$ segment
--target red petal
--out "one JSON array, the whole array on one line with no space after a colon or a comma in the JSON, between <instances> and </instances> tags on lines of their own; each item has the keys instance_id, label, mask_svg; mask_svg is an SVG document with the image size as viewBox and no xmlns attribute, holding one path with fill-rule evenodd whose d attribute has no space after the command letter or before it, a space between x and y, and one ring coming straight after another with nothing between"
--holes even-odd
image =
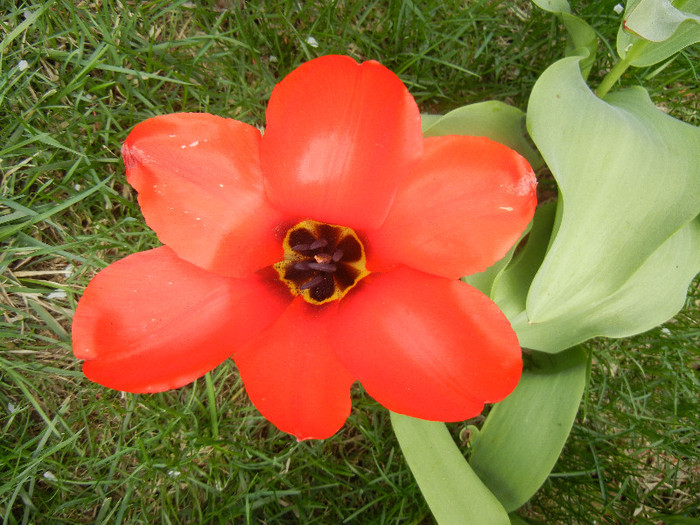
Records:
<instances>
[{"instance_id":1,"label":"red petal","mask_svg":"<svg viewBox=\"0 0 700 525\"><path fill-rule=\"evenodd\" d=\"M125 141L123 151L128 181L139 193L139 202L147 223L158 235L161 241L169 246L182 258L207 270L227 276L243 277L282 258L281 240L276 229L283 221L279 213L271 208L266 199L259 164L260 131L244 123L207 114L181 113L152 118L137 125Z\"/></svg>"},{"instance_id":2,"label":"red petal","mask_svg":"<svg viewBox=\"0 0 700 525\"><path fill-rule=\"evenodd\" d=\"M248 279L232 279L210 273L180 259L167 246L129 256L105 268L91 281L79 303L73 321L73 345L75 357L86 360L83 371L90 380L114 389L135 392L155 392L180 387L203 375L229 357L239 348L275 320L285 308L285 295L280 295L279 290L255 277Z\"/></svg>"},{"instance_id":3,"label":"red petal","mask_svg":"<svg viewBox=\"0 0 700 525\"><path fill-rule=\"evenodd\" d=\"M419 112L414 100L398 77L377 62L371 61L359 65L349 57L327 56L307 62L294 71L274 88L267 110L267 127L261 143L261 160L267 191L273 205L293 215L356 228L378 227L385 217L398 184L422 154L422 141Z\"/></svg>"},{"instance_id":4,"label":"red petal","mask_svg":"<svg viewBox=\"0 0 700 525\"><path fill-rule=\"evenodd\" d=\"M298 297L276 323L234 356L248 395L261 414L281 430L294 435L299 439L323 439L331 436L342 427L351 410L350 389L353 379L339 362L332 349L332 340L329 331L329 318L333 316L335 305L324 307L313 306Z\"/></svg>"},{"instance_id":5,"label":"red petal","mask_svg":"<svg viewBox=\"0 0 700 525\"><path fill-rule=\"evenodd\" d=\"M426 139L423 159L401 185L387 219L379 231L368 232L368 264L371 270L378 270L399 262L426 272L450 278L456 278L483 270L504 256L517 240L533 216L537 201L535 175L525 159L509 148L484 137L446 136Z\"/></svg>"},{"instance_id":6,"label":"red petal","mask_svg":"<svg viewBox=\"0 0 700 525\"><path fill-rule=\"evenodd\" d=\"M340 304L335 348L340 360L378 402L393 411L422 419L445 421L464 420L480 413L484 403L500 401L515 388L521 374L521 352L516 335L504 315L487 297L465 283L433 276L404 267L385 274L374 274L366 278Z\"/></svg>"}]
</instances>

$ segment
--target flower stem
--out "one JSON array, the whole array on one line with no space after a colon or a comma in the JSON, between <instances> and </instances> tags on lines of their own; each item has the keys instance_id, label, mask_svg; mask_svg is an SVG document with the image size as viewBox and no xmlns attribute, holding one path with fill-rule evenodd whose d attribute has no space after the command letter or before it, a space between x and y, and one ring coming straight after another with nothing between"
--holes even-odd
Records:
<instances>
[{"instance_id":1,"label":"flower stem","mask_svg":"<svg viewBox=\"0 0 700 525\"><path fill-rule=\"evenodd\" d=\"M209 371L205 376L206 389L207 393L208 402L212 431L212 436L215 440L219 438L218 425L217 409L214 389L213 385L213 381L211 377L211 373Z\"/></svg>"},{"instance_id":2,"label":"flower stem","mask_svg":"<svg viewBox=\"0 0 700 525\"><path fill-rule=\"evenodd\" d=\"M649 42L640 39L630 46L624 59L619 60L612 68L604 78L597 88L596 93L599 98L603 98L620 78L625 71L629 68L631 64L643 51Z\"/></svg>"}]
</instances>

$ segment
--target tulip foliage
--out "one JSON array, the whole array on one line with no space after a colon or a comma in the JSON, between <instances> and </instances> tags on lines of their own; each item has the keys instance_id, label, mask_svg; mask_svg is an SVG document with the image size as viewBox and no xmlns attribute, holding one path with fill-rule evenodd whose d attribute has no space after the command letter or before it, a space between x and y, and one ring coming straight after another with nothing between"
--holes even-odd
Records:
<instances>
[{"instance_id":1,"label":"tulip foliage","mask_svg":"<svg viewBox=\"0 0 700 525\"><path fill-rule=\"evenodd\" d=\"M675 315L683 306L689 284L700 270L700 129L673 118L654 105L644 87L611 89L627 68L649 66L666 60L685 47L700 40L700 2L688 2L678 9L668 0L629 0L617 38L619 60L595 91L586 83L598 44L594 30L572 13L566 0L533 2L558 17L570 35L566 56L546 69L533 88L526 113L494 101L460 108L446 115L424 117L424 133L429 136L451 133L485 134L519 151L535 167L546 166L558 183L558 200L540 205L526 236L515 251L484 272L463 278L489 295L509 318L523 347L531 351L515 393L493 407L481 429L473 428L468 461L445 433L444 426L393 414L391 419L404 453L438 523L510 523L509 516L536 492L553 468L572 427L586 383L589 358L579 344L595 336L624 337L647 331ZM522 119L537 151L529 146L521 130Z\"/></svg>"}]
</instances>

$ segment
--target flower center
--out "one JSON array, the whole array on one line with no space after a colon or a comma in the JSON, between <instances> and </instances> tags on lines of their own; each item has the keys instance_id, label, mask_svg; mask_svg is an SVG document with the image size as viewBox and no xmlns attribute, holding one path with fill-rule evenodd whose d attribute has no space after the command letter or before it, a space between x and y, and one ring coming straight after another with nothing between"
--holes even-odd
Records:
<instances>
[{"instance_id":1,"label":"flower center","mask_svg":"<svg viewBox=\"0 0 700 525\"><path fill-rule=\"evenodd\" d=\"M287 231L283 244L285 259L274 266L280 278L289 288L293 295L300 295L309 303L318 305L342 298L358 282L368 274L363 245L353 230L344 226L331 225L310 220L306 220L297 224Z\"/></svg>"}]
</instances>

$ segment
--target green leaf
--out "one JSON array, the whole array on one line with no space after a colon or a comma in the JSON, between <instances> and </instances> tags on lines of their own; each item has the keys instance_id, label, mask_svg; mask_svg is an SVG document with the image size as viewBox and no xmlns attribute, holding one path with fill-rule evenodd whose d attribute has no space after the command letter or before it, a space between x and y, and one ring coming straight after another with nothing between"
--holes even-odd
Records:
<instances>
[{"instance_id":1,"label":"green leaf","mask_svg":"<svg viewBox=\"0 0 700 525\"><path fill-rule=\"evenodd\" d=\"M566 56L582 55L587 57L581 63L581 68L585 79L587 77L595 60L598 43L597 35L591 26L582 19L572 14L569 4L566 0L532 0L536 5L542 9L556 15L565 27L569 36L567 45Z\"/></svg>"},{"instance_id":2,"label":"green leaf","mask_svg":"<svg viewBox=\"0 0 700 525\"><path fill-rule=\"evenodd\" d=\"M443 117L442 115L431 114L423 113L421 116L421 125L423 133L425 133L425 130L432 126L432 125Z\"/></svg>"},{"instance_id":3,"label":"green leaf","mask_svg":"<svg viewBox=\"0 0 700 525\"><path fill-rule=\"evenodd\" d=\"M503 401L496 405L488 416L477 441L474 445L469 462L479 477L496 496L506 510L510 512L521 506L535 493L548 477L558 458L572 427L586 383L587 355L581 348L575 348L567 352L553 356L538 354L533 355L532 368L526 369L514 392Z\"/></svg>"},{"instance_id":4,"label":"green leaf","mask_svg":"<svg viewBox=\"0 0 700 525\"><path fill-rule=\"evenodd\" d=\"M542 9L549 12L556 13L562 13L560 12L570 13L571 11L569 4L566 0L533 0L533 3Z\"/></svg>"},{"instance_id":5,"label":"green leaf","mask_svg":"<svg viewBox=\"0 0 700 525\"><path fill-rule=\"evenodd\" d=\"M565 315L543 323L530 323L524 310L523 286L538 263L543 258L547 239L546 226L530 233L530 240L521 259L503 273L495 288L493 299L509 318L522 346L547 352L558 352L596 336L625 337L648 330L672 317L684 306L688 286L700 269L700 218L696 218L669 239L647 259L634 275L613 294L594 304L589 304L584 312Z\"/></svg>"},{"instance_id":6,"label":"green leaf","mask_svg":"<svg viewBox=\"0 0 700 525\"><path fill-rule=\"evenodd\" d=\"M587 78L594 63L597 52L598 42L597 34L590 25L580 18L565 12L558 15L566 28L569 35L566 56L586 56L581 61L581 68L583 77Z\"/></svg>"},{"instance_id":7,"label":"green leaf","mask_svg":"<svg viewBox=\"0 0 700 525\"><path fill-rule=\"evenodd\" d=\"M498 101L489 101L469 105L456 109L437 119L431 119L423 129L424 136L429 137L455 134L460 135L483 136L510 147L525 157L535 170L543 164L542 159L529 142L524 127L525 115L521 110Z\"/></svg>"},{"instance_id":8,"label":"green leaf","mask_svg":"<svg viewBox=\"0 0 700 525\"><path fill-rule=\"evenodd\" d=\"M589 312L590 305L597 305L617 292L673 234L690 222L700 212L700 165L697 161L697 153L700 149L700 129L674 119L656 108L642 88L634 88L612 94L602 101L592 93L583 80L578 65L579 58L565 58L549 67L535 84L528 109L528 125L533 138L558 183L560 191L560 223L543 262L531 286L527 300L527 316L530 322L541 323L565 316L582 316ZM640 289L637 300L650 301ZM664 268L657 268L662 279Z\"/></svg>"},{"instance_id":9,"label":"green leaf","mask_svg":"<svg viewBox=\"0 0 700 525\"><path fill-rule=\"evenodd\" d=\"M700 0L689 0L683 3L682 9L677 8L668 0L630 0L627 4L624 21L617 33L617 51L620 57L628 60L632 66L645 67L662 61L688 46L700 41Z\"/></svg>"},{"instance_id":10,"label":"green leaf","mask_svg":"<svg viewBox=\"0 0 700 525\"><path fill-rule=\"evenodd\" d=\"M554 226L556 210L556 202L551 202L539 206L535 213L525 246L514 260L498 277L493 283L491 297L508 318L516 331L523 347L541 350L541 348L529 346L523 343L521 337L522 328L515 323L525 316L525 306L530 285L543 261L552 231Z\"/></svg>"},{"instance_id":11,"label":"green leaf","mask_svg":"<svg viewBox=\"0 0 700 525\"><path fill-rule=\"evenodd\" d=\"M492 525L509 525L510 521L506 512L496 498L484 485L473 471L456 445L444 423L425 421L394 413L390 413L392 424L406 460L437 522L441 525L487 524Z\"/></svg>"},{"instance_id":12,"label":"green leaf","mask_svg":"<svg viewBox=\"0 0 700 525\"><path fill-rule=\"evenodd\" d=\"M696 25L700 24L700 17L688 11L684 12L674 7L670 0L641 0L637 2L628 4L625 15L625 28L640 38L654 42L661 42L669 39L683 22L692 22ZM687 8L693 9L693 2L687 2Z\"/></svg>"}]
</instances>

